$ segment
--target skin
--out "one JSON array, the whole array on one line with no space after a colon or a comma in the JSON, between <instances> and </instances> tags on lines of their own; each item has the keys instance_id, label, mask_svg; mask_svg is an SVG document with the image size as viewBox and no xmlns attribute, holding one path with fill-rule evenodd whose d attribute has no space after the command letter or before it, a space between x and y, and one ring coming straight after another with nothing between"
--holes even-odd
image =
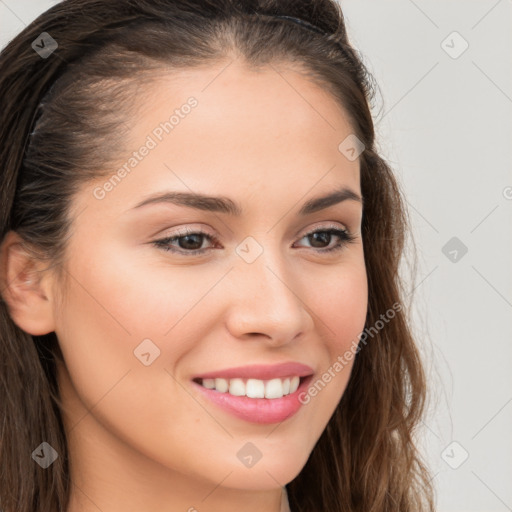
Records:
<instances>
[{"instance_id":1,"label":"skin","mask_svg":"<svg viewBox=\"0 0 512 512\"><path fill-rule=\"evenodd\" d=\"M367 281L361 234L362 204L349 199L302 218L297 213L305 201L345 186L361 196L359 160L349 161L337 147L352 131L344 111L327 92L284 64L253 71L237 61L202 68L171 73L156 81L137 117L131 120L126 159L141 146L154 128L193 95L199 104L101 201L93 195L94 188L106 183L104 178L83 185L73 201L73 226L66 259L67 283L60 282L51 271L36 273L45 266L22 251L15 233L9 232L2 245L5 277L12 283L4 294L14 322L32 335L56 331L65 361L58 374L71 459L72 494L68 512L89 511L279 511L282 487L298 475L327 424L349 381L353 360L295 415L280 424L260 425L238 419L206 400L192 386L191 377L204 372L257 363L271 364L294 360L313 367L316 380L344 353L363 330L367 307ZM244 213L239 217L162 203L131 209L147 196L168 190L222 195L240 203ZM151 244L188 227L217 237L218 243L204 238L171 243L183 252L202 246L207 252L196 256L178 255ZM328 229L333 226L353 233L355 240L338 251L320 252L340 241L336 235L318 242L304 234L315 229ZM234 250L249 235L264 249L261 255L249 265ZM134 356L134 350L147 337L160 349L160 355L147 367ZM250 440L263 455L259 462L249 469L235 455Z\"/></svg>"}]
</instances>

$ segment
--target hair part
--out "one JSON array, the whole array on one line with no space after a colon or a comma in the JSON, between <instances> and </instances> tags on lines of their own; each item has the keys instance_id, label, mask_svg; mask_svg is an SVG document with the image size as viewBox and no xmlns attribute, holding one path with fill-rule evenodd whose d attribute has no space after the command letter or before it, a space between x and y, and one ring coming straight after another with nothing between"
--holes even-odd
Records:
<instances>
[{"instance_id":1,"label":"hair part","mask_svg":"<svg viewBox=\"0 0 512 512\"><path fill-rule=\"evenodd\" d=\"M0 122L1 200L0 204L1 240L9 230L17 231L30 251L49 262L49 268L65 279L66 242L71 235L73 220L80 213L74 210L74 195L88 182L110 174L112 166L124 155L130 120L143 103L138 93L147 94L156 79L176 72L240 58L251 69L282 62L299 71L333 95L347 116L355 135L365 144L360 158L361 188L364 201L362 234L368 281L368 307L366 326L372 327L383 313L404 297L398 269L408 225L404 200L390 167L376 151L374 128L370 107L376 87L360 56L349 43L340 6L333 0L294 1L290 0L185 0L178 2L167 0L65 0L46 11L14 38L0 53ZM420 512L433 510L433 492L428 471L414 443L413 432L424 411L426 384L422 364L403 309L357 353L349 383L338 406L301 472L287 487L290 506L296 512ZM70 490L68 454L55 369L62 356L55 333L31 337L14 323L4 300L0 304L0 390L0 409L4 418L0 436L0 505L5 512L50 512L67 509ZM45 440L58 452L59 458L44 471L29 456ZM48 32L60 45L51 56L44 60L30 46L42 32ZM294 16L318 27L328 35L318 34L274 15Z\"/></svg>"}]
</instances>

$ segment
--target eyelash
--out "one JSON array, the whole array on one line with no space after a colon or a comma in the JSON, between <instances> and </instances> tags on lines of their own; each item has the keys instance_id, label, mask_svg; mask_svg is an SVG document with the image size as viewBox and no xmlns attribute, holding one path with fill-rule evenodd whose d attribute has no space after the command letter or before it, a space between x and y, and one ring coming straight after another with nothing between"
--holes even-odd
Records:
<instances>
[{"instance_id":1,"label":"eyelash","mask_svg":"<svg viewBox=\"0 0 512 512\"><path fill-rule=\"evenodd\" d=\"M214 236L202 231L186 230L184 232L152 242L157 247L165 251L179 254L187 256L193 256L202 254L208 250L208 248L198 249L188 251L180 250L170 247L169 243L191 235L198 235L206 237L211 242L218 243L218 239ZM319 232L338 236L341 241L333 247L326 249L313 249L319 253L326 253L338 251L344 248L348 244L352 242L357 238L346 230L328 227L328 228L316 229L305 234L301 239Z\"/></svg>"}]
</instances>

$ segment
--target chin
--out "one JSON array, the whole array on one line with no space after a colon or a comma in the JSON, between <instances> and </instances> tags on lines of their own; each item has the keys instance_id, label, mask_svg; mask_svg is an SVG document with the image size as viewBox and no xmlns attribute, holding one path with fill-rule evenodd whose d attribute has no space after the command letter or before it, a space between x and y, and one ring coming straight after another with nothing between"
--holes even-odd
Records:
<instances>
[{"instance_id":1,"label":"chin","mask_svg":"<svg viewBox=\"0 0 512 512\"><path fill-rule=\"evenodd\" d=\"M230 468L226 466L221 472L220 468L216 476L222 472L226 474L232 471L228 478L223 482L224 486L236 489L240 489L260 491L276 489L287 484L296 478L308 460L309 454L305 454L301 458L296 454L292 457L281 458L276 455L270 455L267 460L263 457L251 467L245 468L242 463L236 464Z\"/></svg>"}]
</instances>

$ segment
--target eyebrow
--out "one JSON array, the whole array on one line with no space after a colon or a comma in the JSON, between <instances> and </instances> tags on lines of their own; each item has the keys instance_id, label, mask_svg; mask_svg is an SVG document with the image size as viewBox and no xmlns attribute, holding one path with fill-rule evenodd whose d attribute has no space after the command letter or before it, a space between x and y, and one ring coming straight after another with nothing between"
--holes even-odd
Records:
<instances>
[{"instance_id":1,"label":"eyebrow","mask_svg":"<svg viewBox=\"0 0 512 512\"><path fill-rule=\"evenodd\" d=\"M179 192L174 192L170 191L148 197L132 208L137 209L150 204L166 203L170 203L193 208L201 210L222 213L237 216L242 215L242 208L240 205L229 198L221 196L209 196L197 193ZM363 203L363 198L347 187L343 187L325 195L308 200L301 208L297 214L303 216L311 214L347 200L351 200Z\"/></svg>"}]
</instances>

